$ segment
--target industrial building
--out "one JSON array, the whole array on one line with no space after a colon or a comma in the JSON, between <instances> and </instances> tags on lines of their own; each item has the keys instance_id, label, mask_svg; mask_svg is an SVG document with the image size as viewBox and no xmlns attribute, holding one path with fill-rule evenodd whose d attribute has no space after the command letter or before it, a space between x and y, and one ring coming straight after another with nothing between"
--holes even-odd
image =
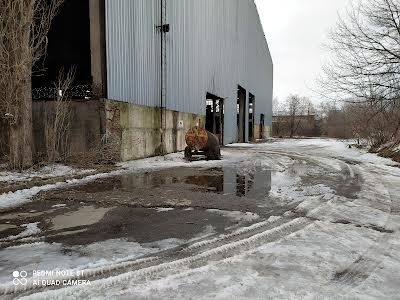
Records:
<instances>
[{"instance_id":1,"label":"industrial building","mask_svg":"<svg viewBox=\"0 0 400 300\"><path fill-rule=\"evenodd\" d=\"M67 0L55 20L49 36L49 48L45 63L48 72L32 81L34 90L41 89L54 79L59 68L75 66L77 70L75 84L79 86L95 86L90 95L73 96L74 116L72 146L76 151L85 150L98 141L117 141L121 160L129 160L182 150L186 147L184 137L187 129L200 124L219 137L222 144L251 141L270 137L272 121L273 64L255 3L251 0ZM34 104L34 119L40 124L40 115L50 103L38 96ZM40 141L40 126L34 126L36 136Z\"/></svg>"}]
</instances>

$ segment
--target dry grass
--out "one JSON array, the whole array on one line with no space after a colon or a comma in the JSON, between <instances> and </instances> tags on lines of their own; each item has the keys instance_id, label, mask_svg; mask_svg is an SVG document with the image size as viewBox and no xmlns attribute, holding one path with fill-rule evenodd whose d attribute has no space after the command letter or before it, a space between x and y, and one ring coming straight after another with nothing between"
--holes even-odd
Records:
<instances>
[{"instance_id":1,"label":"dry grass","mask_svg":"<svg viewBox=\"0 0 400 300\"><path fill-rule=\"evenodd\" d=\"M68 142L70 130L71 118L71 107L70 103L64 96L72 84L74 77L75 69L71 69L66 75L63 70L60 71L58 79L55 83L55 89L57 93L54 110L46 110L44 127L45 131L46 160L50 165L60 161L65 162L66 158L68 155Z\"/></svg>"}]
</instances>

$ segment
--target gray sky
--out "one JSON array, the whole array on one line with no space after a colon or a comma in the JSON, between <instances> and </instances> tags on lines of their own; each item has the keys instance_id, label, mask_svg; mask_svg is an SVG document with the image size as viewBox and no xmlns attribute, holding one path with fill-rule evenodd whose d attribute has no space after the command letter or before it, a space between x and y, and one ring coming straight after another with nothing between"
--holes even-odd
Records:
<instances>
[{"instance_id":1,"label":"gray sky","mask_svg":"<svg viewBox=\"0 0 400 300\"><path fill-rule=\"evenodd\" d=\"M319 102L320 97L311 90L315 88L315 79L321 72L321 66L326 59L327 55L327 51L323 48L323 43L327 41L327 36L330 29L334 28L337 20L338 12L344 12L347 4L350 0L285 0L281 1L273 0L255 0L257 5L274 64L274 95L278 97L279 101L283 101L287 96L294 93L309 97L315 102Z\"/></svg>"}]
</instances>

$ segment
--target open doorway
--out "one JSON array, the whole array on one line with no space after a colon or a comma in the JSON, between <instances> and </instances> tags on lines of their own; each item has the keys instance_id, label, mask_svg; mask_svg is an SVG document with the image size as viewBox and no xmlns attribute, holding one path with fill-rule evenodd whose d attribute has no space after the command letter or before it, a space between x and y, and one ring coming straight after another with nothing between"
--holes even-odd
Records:
<instances>
[{"instance_id":1,"label":"open doorway","mask_svg":"<svg viewBox=\"0 0 400 300\"><path fill-rule=\"evenodd\" d=\"M254 95L250 93L249 96L249 103L248 112L249 116L248 120L249 122L248 133L249 141L253 141L257 138L254 135L254 130L255 122L254 115L255 101L255 97Z\"/></svg>"},{"instance_id":2,"label":"open doorway","mask_svg":"<svg viewBox=\"0 0 400 300\"><path fill-rule=\"evenodd\" d=\"M246 139L245 138L245 112L246 94L246 90L238 85L237 109L237 141L240 143L244 143Z\"/></svg>"},{"instance_id":3,"label":"open doorway","mask_svg":"<svg viewBox=\"0 0 400 300\"><path fill-rule=\"evenodd\" d=\"M224 106L223 99L219 97L209 93L207 93L206 98L206 130L216 135L219 140L221 145L223 145L224 119Z\"/></svg>"},{"instance_id":4,"label":"open doorway","mask_svg":"<svg viewBox=\"0 0 400 300\"><path fill-rule=\"evenodd\" d=\"M260 134L259 138L262 139L264 139L264 132L265 120L265 116L264 114L260 114L260 131L259 129Z\"/></svg>"}]
</instances>

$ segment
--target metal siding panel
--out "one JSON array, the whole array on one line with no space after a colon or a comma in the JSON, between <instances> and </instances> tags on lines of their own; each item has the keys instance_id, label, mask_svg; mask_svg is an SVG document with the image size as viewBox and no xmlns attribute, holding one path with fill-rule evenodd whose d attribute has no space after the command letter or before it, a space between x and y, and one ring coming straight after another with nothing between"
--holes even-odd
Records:
<instances>
[{"instance_id":1,"label":"metal siding panel","mask_svg":"<svg viewBox=\"0 0 400 300\"><path fill-rule=\"evenodd\" d=\"M108 93L108 97L111 99L129 102L142 105L153 106L158 105L159 97L159 87L160 83L159 76L160 69L159 64L159 51L160 45L158 32L155 27L159 19L159 0L106 0L106 32Z\"/></svg>"},{"instance_id":2,"label":"metal siding panel","mask_svg":"<svg viewBox=\"0 0 400 300\"><path fill-rule=\"evenodd\" d=\"M261 113L265 114L267 126L272 123L272 100L273 64L256 7L253 0L167 0L167 19L171 29L167 36L167 94L166 105L168 109L205 115L205 99L207 91L225 98L225 143L236 141L236 111L237 85L240 85L256 96L255 109L257 123ZM160 12L160 0L106 0L107 65L109 98L149 106L159 106L160 68L160 36L155 26L159 24Z\"/></svg>"}]
</instances>

